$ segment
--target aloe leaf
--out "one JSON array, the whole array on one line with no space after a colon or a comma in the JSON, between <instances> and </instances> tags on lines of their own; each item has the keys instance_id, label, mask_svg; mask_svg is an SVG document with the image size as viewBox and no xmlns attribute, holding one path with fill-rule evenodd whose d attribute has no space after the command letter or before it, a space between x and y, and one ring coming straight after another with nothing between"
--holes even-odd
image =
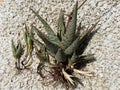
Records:
<instances>
[{"instance_id":1,"label":"aloe leaf","mask_svg":"<svg viewBox=\"0 0 120 90\"><path fill-rule=\"evenodd\" d=\"M31 38L33 37L32 34L32 32L30 31L28 36L27 37L27 41L29 49L32 50L33 48L33 42Z\"/></svg>"},{"instance_id":2,"label":"aloe leaf","mask_svg":"<svg viewBox=\"0 0 120 90\"><path fill-rule=\"evenodd\" d=\"M59 62L65 62L66 61L66 57L63 51L61 51L63 50L59 48L55 56L55 59Z\"/></svg>"},{"instance_id":3,"label":"aloe leaf","mask_svg":"<svg viewBox=\"0 0 120 90\"><path fill-rule=\"evenodd\" d=\"M77 28L76 32L76 36L77 38L80 34L80 31L84 28L81 26L81 22L80 22L78 27Z\"/></svg>"},{"instance_id":4,"label":"aloe leaf","mask_svg":"<svg viewBox=\"0 0 120 90\"><path fill-rule=\"evenodd\" d=\"M80 55L78 57L75 52L74 52L70 60L69 61L68 66L71 66L77 63L80 63L81 65L85 64L90 63L96 60L97 59L95 59L93 54L84 55Z\"/></svg>"},{"instance_id":5,"label":"aloe leaf","mask_svg":"<svg viewBox=\"0 0 120 90\"><path fill-rule=\"evenodd\" d=\"M95 24L89 29L84 32L80 35L79 35L77 39L75 40L74 41L65 51L65 53L69 55L73 53L77 48L78 50L79 45L81 45L85 39L89 36L92 30L94 29L98 22Z\"/></svg>"},{"instance_id":6,"label":"aloe leaf","mask_svg":"<svg viewBox=\"0 0 120 90\"><path fill-rule=\"evenodd\" d=\"M74 52L71 58L68 62L68 66L72 66L71 65L76 62L77 58L76 53Z\"/></svg>"},{"instance_id":7,"label":"aloe leaf","mask_svg":"<svg viewBox=\"0 0 120 90\"><path fill-rule=\"evenodd\" d=\"M58 47L58 46L54 44L49 40L48 40L47 36L40 31L34 26L32 26L39 37L43 40L45 44L47 49L51 52L53 53L57 53Z\"/></svg>"},{"instance_id":8,"label":"aloe leaf","mask_svg":"<svg viewBox=\"0 0 120 90\"><path fill-rule=\"evenodd\" d=\"M28 53L31 53L33 49L33 42L29 36L28 37L27 39L28 43Z\"/></svg>"},{"instance_id":9,"label":"aloe leaf","mask_svg":"<svg viewBox=\"0 0 120 90\"><path fill-rule=\"evenodd\" d=\"M38 15L37 11L36 13L33 9L31 9L32 11L38 18L42 23L44 25L45 29L47 32L49 40L55 44L58 45L59 41L58 37L57 37L51 28L45 20L39 15Z\"/></svg>"},{"instance_id":10,"label":"aloe leaf","mask_svg":"<svg viewBox=\"0 0 120 90\"><path fill-rule=\"evenodd\" d=\"M86 37L83 41L78 47L76 51L76 54L79 55L80 55L84 52L88 45L93 36L95 35L96 31L97 30L93 31L87 36L89 37Z\"/></svg>"},{"instance_id":11,"label":"aloe leaf","mask_svg":"<svg viewBox=\"0 0 120 90\"><path fill-rule=\"evenodd\" d=\"M69 23L68 26L66 33L63 38L62 42L60 43L61 47L63 50L67 48L74 40L75 36L76 25L77 19L77 10L78 2L77 2L73 10L72 14L72 18Z\"/></svg>"},{"instance_id":12,"label":"aloe leaf","mask_svg":"<svg viewBox=\"0 0 120 90\"><path fill-rule=\"evenodd\" d=\"M37 50L36 54L40 61L43 62L48 62L49 58L48 59L48 55L44 46L39 50Z\"/></svg>"},{"instance_id":13,"label":"aloe leaf","mask_svg":"<svg viewBox=\"0 0 120 90\"><path fill-rule=\"evenodd\" d=\"M90 29L88 29L84 32L82 34L80 38L81 42L85 40L85 38L89 36L92 31L96 26L99 22L98 20L97 22L90 27Z\"/></svg>"},{"instance_id":14,"label":"aloe leaf","mask_svg":"<svg viewBox=\"0 0 120 90\"><path fill-rule=\"evenodd\" d=\"M19 60L20 58L23 53L23 49L20 41L18 43L18 47L16 51L16 56Z\"/></svg>"},{"instance_id":15,"label":"aloe leaf","mask_svg":"<svg viewBox=\"0 0 120 90\"><path fill-rule=\"evenodd\" d=\"M64 14L62 10L61 9L58 21L58 35L60 38L61 41L65 33L65 27L64 18Z\"/></svg>"},{"instance_id":16,"label":"aloe leaf","mask_svg":"<svg viewBox=\"0 0 120 90\"><path fill-rule=\"evenodd\" d=\"M24 31L24 39L27 46L27 37L28 35L26 31Z\"/></svg>"},{"instance_id":17,"label":"aloe leaf","mask_svg":"<svg viewBox=\"0 0 120 90\"><path fill-rule=\"evenodd\" d=\"M81 55L79 56L74 64L74 68L79 69L83 68L84 67L89 63L93 62L97 59L95 59L93 54L88 54L90 55Z\"/></svg>"},{"instance_id":18,"label":"aloe leaf","mask_svg":"<svg viewBox=\"0 0 120 90\"><path fill-rule=\"evenodd\" d=\"M26 25L25 23L25 25L24 38L25 41L27 46L27 54L31 53L33 49L33 42L31 38L33 37L33 33L31 29L29 31L28 28Z\"/></svg>"},{"instance_id":19,"label":"aloe leaf","mask_svg":"<svg viewBox=\"0 0 120 90\"><path fill-rule=\"evenodd\" d=\"M48 46L45 45L38 40L37 40L33 38L32 39L36 45L37 44L41 49L43 45L47 50L48 53L53 57L55 57L56 51L57 50L51 49L51 51L48 47Z\"/></svg>"},{"instance_id":20,"label":"aloe leaf","mask_svg":"<svg viewBox=\"0 0 120 90\"><path fill-rule=\"evenodd\" d=\"M23 49L20 41L18 43L17 48L15 45L12 39L12 52L15 59L15 60L20 59L20 58L23 53Z\"/></svg>"},{"instance_id":21,"label":"aloe leaf","mask_svg":"<svg viewBox=\"0 0 120 90\"><path fill-rule=\"evenodd\" d=\"M84 61L88 63L92 62L96 60L94 56L94 54L90 54L86 55L83 55L78 57L78 59L81 59L80 63L82 61L83 62Z\"/></svg>"},{"instance_id":22,"label":"aloe leaf","mask_svg":"<svg viewBox=\"0 0 120 90\"><path fill-rule=\"evenodd\" d=\"M65 49L64 53L68 55L70 55L78 48L80 41L79 37L66 49Z\"/></svg>"}]
</instances>

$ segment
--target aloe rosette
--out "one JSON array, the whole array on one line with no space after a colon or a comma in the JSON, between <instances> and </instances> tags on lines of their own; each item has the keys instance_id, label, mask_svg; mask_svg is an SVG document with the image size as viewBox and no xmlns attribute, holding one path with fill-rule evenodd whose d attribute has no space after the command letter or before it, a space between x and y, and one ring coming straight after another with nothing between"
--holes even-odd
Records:
<instances>
[{"instance_id":1,"label":"aloe rosette","mask_svg":"<svg viewBox=\"0 0 120 90\"><path fill-rule=\"evenodd\" d=\"M42 39L43 43L40 41L36 39L32 40L40 47L39 51L37 48L37 55L40 60L40 64L39 67L45 63L45 62L51 64L51 60L49 60L49 56L51 56L53 57L55 62L52 65L57 72L57 68L60 76L61 75L67 83L69 83L68 87L72 85L73 87L76 86L76 82L77 80L77 83L79 78L74 74L76 73L84 75L88 75L92 73L91 72L79 70L82 69L88 63L95 61L93 54L85 55L83 55L83 53L93 33L93 29L94 29L98 22L90 27L90 28L86 30L82 33L79 33L80 30L77 29L77 24L76 26L77 20L78 2L77 2L74 7L70 16L68 20L69 20L67 25L65 24L64 20L64 14L62 10L61 9L58 21L58 25L57 36L55 33L46 21L36 12L32 9L31 9L32 11L38 18L42 23L44 26L47 33L47 34L42 33L40 30L33 25L32 26L33 30L36 32L40 39ZM41 70L42 69L38 69L39 73ZM52 73L56 74L55 72Z\"/></svg>"}]
</instances>

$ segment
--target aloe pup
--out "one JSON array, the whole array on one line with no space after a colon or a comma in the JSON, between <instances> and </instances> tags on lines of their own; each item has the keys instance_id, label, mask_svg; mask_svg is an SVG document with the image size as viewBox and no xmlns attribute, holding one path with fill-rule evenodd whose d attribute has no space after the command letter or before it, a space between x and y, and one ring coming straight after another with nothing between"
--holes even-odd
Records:
<instances>
[{"instance_id":1,"label":"aloe pup","mask_svg":"<svg viewBox=\"0 0 120 90\"><path fill-rule=\"evenodd\" d=\"M26 44L26 51L25 58L21 61L23 62L21 62L24 67L26 68L32 64L32 58L33 44L33 40L32 39L33 35L32 28L30 30L29 26L28 28L26 24L25 25L24 38L24 40Z\"/></svg>"},{"instance_id":2,"label":"aloe pup","mask_svg":"<svg viewBox=\"0 0 120 90\"><path fill-rule=\"evenodd\" d=\"M23 53L23 47L20 41L19 40L16 46L13 41L14 40L10 41L13 43L11 43L13 56L15 61L15 65L18 70L19 70L23 69L20 67L20 59Z\"/></svg>"}]
</instances>

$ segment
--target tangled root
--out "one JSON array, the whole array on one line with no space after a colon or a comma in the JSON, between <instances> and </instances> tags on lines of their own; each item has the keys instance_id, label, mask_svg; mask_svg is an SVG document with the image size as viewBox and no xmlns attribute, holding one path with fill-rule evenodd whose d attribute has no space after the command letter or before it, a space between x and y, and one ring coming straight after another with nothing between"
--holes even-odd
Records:
<instances>
[{"instance_id":1,"label":"tangled root","mask_svg":"<svg viewBox=\"0 0 120 90\"><path fill-rule=\"evenodd\" d=\"M61 86L67 89L65 90L68 90L76 88L77 84L78 86L78 82L82 85L83 85L81 81L80 83L80 79L72 75L73 74L73 70L69 69L66 70L66 69L65 65L64 65L60 63L58 64L57 64L54 66L49 67L42 64L39 64L37 69L37 73L41 76L43 80L42 81L43 85L47 86L51 85L55 87L59 85L63 85Z\"/></svg>"}]
</instances>

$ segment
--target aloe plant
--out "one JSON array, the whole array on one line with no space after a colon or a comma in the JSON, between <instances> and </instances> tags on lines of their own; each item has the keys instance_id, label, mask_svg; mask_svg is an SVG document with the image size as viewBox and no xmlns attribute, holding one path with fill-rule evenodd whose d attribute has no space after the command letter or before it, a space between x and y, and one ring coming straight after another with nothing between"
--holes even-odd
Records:
<instances>
[{"instance_id":1,"label":"aloe plant","mask_svg":"<svg viewBox=\"0 0 120 90\"><path fill-rule=\"evenodd\" d=\"M14 40L10 41L13 43L11 43L13 56L15 61L15 65L18 70L21 70L20 63L21 62L20 59L23 53L23 47L20 41L18 39L18 42L16 46L13 41Z\"/></svg>"},{"instance_id":2,"label":"aloe plant","mask_svg":"<svg viewBox=\"0 0 120 90\"><path fill-rule=\"evenodd\" d=\"M32 29L33 28L29 29L26 24L25 25L24 38L24 40L26 44L26 51L25 58L21 61L23 62L21 62L24 67L27 67L31 65L32 59L33 43L33 39L32 41L33 34Z\"/></svg>"},{"instance_id":3,"label":"aloe plant","mask_svg":"<svg viewBox=\"0 0 120 90\"><path fill-rule=\"evenodd\" d=\"M37 72L43 79L49 76L53 76L53 80L51 81L55 81L64 85L68 88L74 88L78 85L78 81L81 85L82 83L79 78L76 74L85 75L91 75L91 72L87 71L83 71L83 69L87 64L92 62L95 61L94 55L93 54L85 55L83 53L85 50L91 38L94 34L94 31L93 31L99 21L98 21L93 25L89 28L84 31L85 32L80 33L81 28L82 29L79 25L77 29L77 17L78 7L78 3L77 1L73 9L68 18L69 18L67 24L65 24L64 12L61 10L59 15L58 22L58 27L57 34L55 34L54 30L50 27L48 23L34 10L32 8L31 10L34 14L41 22L44 26L47 33L48 34L45 34L34 25L32 23L31 28L31 32L28 31L27 26L24 35L27 48L27 53L31 55L34 47L36 53L35 53L37 57L40 61L38 66L37 68ZM36 33L37 35L41 40L35 38L33 34L32 36L32 33ZM49 73L48 76L45 76L47 75L41 72L44 70L48 72ZM46 66L49 69L47 70L46 70ZM51 58L52 56L52 60Z\"/></svg>"},{"instance_id":4,"label":"aloe plant","mask_svg":"<svg viewBox=\"0 0 120 90\"><path fill-rule=\"evenodd\" d=\"M37 28L33 25L31 25L33 29L39 37L44 43L40 42L42 41L36 40L34 38L34 43L35 41L37 45L40 46L40 50L44 52L37 52L37 57L38 55L41 62L40 64L40 65L44 65L45 62L51 64L51 60L47 60L48 56L48 55L53 57L55 61L52 65L56 71L52 72L51 70L52 73L57 74L55 73L57 70L55 68L59 69L59 75L61 75L68 84L66 85L71 86L76 86L76 83L78 78L79 77L75 76L75 73L86 75L91 74L91 72L87 72L80 70L82 68L88 63L95 61L93 54L86 55L82 55L85 49L86 44L85 46L84 44L86 40L88 40L91 35L93 30L97 24L99 22L97 22L88 29L81 34L78 34L77 31L76 27L77 20L78 2L77 2L74 7L72 11L71 16L69 19L68 25L66 27L64 20L64 14L62 10L61 9L58 21L58 28L57 35L55 34L49 25L37 12L32 9L31 9L32 11L38 18L42 23L44 26L47 33L47 35L46 35L43 33ZM43 48L43 47L47 50L42 50ZM42 69L39 69L39 73L41 70ZM46 57L46 53L48 54ZM42 63L43 61L43 64L41 64Z\"/></svg>"}]
</instances>

